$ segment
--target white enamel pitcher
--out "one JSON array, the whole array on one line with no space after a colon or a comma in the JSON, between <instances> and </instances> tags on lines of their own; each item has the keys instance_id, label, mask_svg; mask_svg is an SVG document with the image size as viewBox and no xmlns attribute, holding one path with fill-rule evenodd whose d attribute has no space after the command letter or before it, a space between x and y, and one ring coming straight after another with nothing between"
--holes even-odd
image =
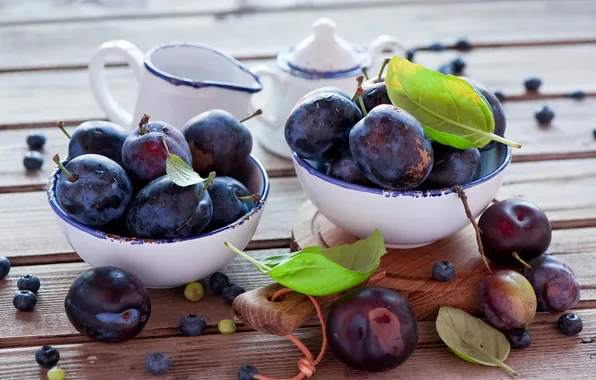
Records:
<instances>
[{"instance_id":1,"label":"white enamel pitcher","mask_svg":"<svg viewBox=\"0 0 596 380\"><path fill-rule=\"evenodd\" d=\"M164 121L180 129L190 119L200 113L216 108L226 110L239 119L248 114L251 95L261 90L262 86L257 75L228 54L207 45L187 43L175 43L156 46L146 54L130 42L122 40L114 40L102 44L93 56L89 65L89 78L92 92L97 102L111 121L126 128L135 128L145 112L150 115L152 120ZM131 68L139 84L135 109L132 114L125 110L118 104L110 93L106 79L105 66L105 57L109 54L115 54L125 59Z\"/></svg>"},{"instance_id":2,"label":"white enamel pitcher","mask_svg":"<svg viewBox=\"0 0 596 380\"><path fill-rule=\"evenodd\" d=\"M381 53L386 52L403 55L405 50L395 37L384 35L376 37L366 50L350 44L336 34L336 24L328 18L322 18L314 21L312 34L296 45L278 54L275 67L263 66L254 67L250 70L262 78L268 77L274 85L268 86L263 95L267 97L266 105L259 106L253 104L251 111L257 108L267 109L259 118L258 122L265 127L260 131L263 136L259 141L267 150L277 155L290 158L291 153L284 136L284 127L287 117L298 100L310 91L322 87L333 86L344 90L350 95L354 93L357 87L356 77L363 74L362 68L367 68L370 75L375 76L382 60Z\"/></svg>"}]
</instances>

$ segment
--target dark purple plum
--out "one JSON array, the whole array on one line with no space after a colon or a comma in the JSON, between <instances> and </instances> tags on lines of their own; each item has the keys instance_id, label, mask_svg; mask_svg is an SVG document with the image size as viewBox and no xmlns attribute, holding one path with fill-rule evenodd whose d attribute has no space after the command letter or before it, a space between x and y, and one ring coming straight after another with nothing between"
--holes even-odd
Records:
<instances>
[{"instance_id":1,"label":"dark purple plum","mask_svg":"<svg viewBox=\"0 0 596 380\"><path fill-rule=\"evenodd\" d=\"M478 178L480 174L481 158L480 151L476 148L471 148L462 150L434 142L432 144L433 148L434 158L433 166L430 174L421 186L430 189L435 189L451 187L455 185L461 185L469 183Z\"/></svg>"},{"instance_id":2,"label":"dark purple plum","mask_svg":"<svg viewBox=\"0 0 596 380\"><path fill-rule=\"evenodd\" d=\"M414 312L405 298L391 289L380 287L363 287L351 291L342 296L331 308L326 323L326 336L331 350L336 357L351 367L368 372L377 372L386 371L397 367L406 361L411 355L415 349L418 341L418 326Z\"/></svg>"},{"instance_id":3,"label":"dark purple plum","mask_svg":"<svg viewBox=\"0 0 596 380\"><path fill-rule=\"evenodd\" d=\"M169 152L178 156L189 165L193 165L190 150L183 134L174 127L166 123L159 121L149 122L149 115L144 115L139 124L139 128L132 131L127 138L122 148L122 160L124 164L124 168L131 174L131 180L146 183L166 174L166 159ZM164 144L164 140L167 147Z\"/></svg>"},{"instance_id":4,"label":"dark purple plum","mask_svg":"<svg viewBox=\"0 0 596 380\"><path fill-rule=\"evenodd\" d=\"M532 203L519 199L510 199L495 203L485 210L478 221L478 225L481 231L482 244L487 257L497 264L506 265L520 264L512 254L517 253L521 259L527 262L544 253L548 249L552 237L551 224L543 211Z\"/></svg>"},{"instance_id":5,"label":"dark purple plum","mask_svg":"<svg viewBox=\"0 0 596 380\"><path fill-rule=\"evenodd\" d=\"M209 195L213 204L213 214L207 230L212 231L225 226L229 225L248 213L254 206L254 202L260 200L260 194L251 195L247 188L243 184L231 177L216 177L213 181L212 185L208 187Z\"/></svg>"},{"instance_id":6,"label":"dark purple plum","mask_svg":"<svg viewBox=\"0 0 596 380\"><path fill-rule=\"evenodd\" d=\"M152 181L136 195L126 215L128 230L134 237L155 239L166 238L181 238L199 235L210 222L213 212L213 204L206 188L213 179L213 175L203 182L185 187L178 186L166 175Z\"/></svg>"},{"instance_id":7,"label":"dark purple plum","mask_svg":"<svg viewBox=\"0 0 596 380\"><path fill-rule=\"evenodd\" d=\"M376 187L376 185L369 180L362 172L350 153L348 150L339 157L339 158L332 160L327 170L327 175L349 183L370 187Z\"/></svg>"},{"instance_id":8,"label":"dark purple plum","mask_svg":"<svg viewBox=\"0 0 596 380\"><path fill-rule=\"evenodd\" d=\"M368 80L363 83L362 86L364 92L362 96L363 103L365 108L368 113L374 108L379 105L384 104L393 104L389 98L383 76L380 82L377 77ZM359 100L357 97L353 102L360 108Z\"/></svg>"},{"instance_id":9,"label":"dark purple plum","mask_svg":"<svg viewBox=\"0 0 596 380\"><path fill-rule=\"evenodd\" d=\"M302 101L297 103L289 115L285 125L285 139L291 149L299 155L307 159L332 159L349 148L348 137L350 130L362 117L360 109L354 105L350 99L333 92L325 92L308 97Z\"/></svg>"},{"instance_id":10,"label":"dark purple plum","mask_svg":"<svg viewBox=\"0 0 596 380\"><path fill-rule=\"evenodd\" d=\"M351 100L351 96L348 93L341 89L336 87L320 87L305 94L299 101L300 102L304 100L309 97L317 95L323 93L334 93L342 96L346 98Z\"/></svg>"},{"instance_id":11,"label":"dark purple plum","mask_svg":"<svg viewBox=\"0 0 596 380\"><path fill-rule=\"evenodd\" d=\"M501 104L496 95L483 85L472 79L465 77L459 77L465 80L471 85L479 92L483 95L488 102L490 104L495 123L494 133L499 136L503 137L505 133L506 129L506 120L505 113ZM491 141L490 143L480 149L480 151L488 150L493 147L497 144L495 141Z\"/></svg>"},{"instance_id":12,"label":"dark purple plum","mask_svg":"<svg viewBox=\"0 0 596 380\"><path fill-rule=\"evenodd\" d=\"M128 135L127 131L122 127L116 124L106 121L100 120L92 120L81 123L70 137L68 149L68 158L71 159L86 154L98 154L109 158L123 166L122 153L122 147ZM64 129L61 121L57 125L68 135Z\"/></svg>"},{"instance_id":13,"label":"dark purple plum","mask_svg":"<svg viewBox=\"0 0 596 380\"><path fill-rule=\"evenodd\" d=\"M576 306L580 298L580 286L571 269L565 262L549 254L544 254L535 258L528 263L533 268L531 269L524 267L523 274L533 286L536 296L539 310L544 310L554 312L560 312L571 309Z\"/></svg>"},{"instance_id":14,"label":"dark purple plum","mask_svg":"<svg viewBox=\"0 0 596 380\"><path fill-rule=\"evenodd\" d=\"M240 120L236 119L231 113L220 109L216 109L201 113L187 122L181 130L190 148L194 168L201 176L205 177L214 170L218 176L234 176L247 168L253 144L252 136L248 128L241 123L253 116L261 114L260 109L252 115Z\"/></svg>"},{"instance_id":15,"label":"dark purple plum","mask_svg":"<svg viewBox=\"0 0 596 380\"><path fill-rule=\"evenodd\" d=\"M151 306L149 295L145 287L137 277L119 268L110 266L90 268L77 277L72 284L65 299L65 308L67 316L72 325L80 332L93 340L105 343L123 342L132 339L142 331L150 316Z\"/></svg>"},{"instance_id":16,"label":"dark purple plum","mask_svg":"<svg viewBox=\"0 0 596 380\"><path fill-rule=\"evenodd\" d=\"M54 160L61 169L56 185L56 198L59 204L66 214L78 222L94 228L99 228L114 222L124 215L133 198L133 189L132 184L124 169L116 162L104 156L95 154L85 154L72 159L63 167L58 155L54 155Z\"/></svg>"},{"instance_id":17,"label":"dark purple plum","mask_svg":"<svg viewBox=\"0 0 596 380\"><path fill-rule=\"evenodd\" d=\"M431 171L433 164L433 151L431 142L426 136L419 122L407 112L392 105L379 105L353 127L349 135L349 141L351 153L365 176L373 182L382 187L392 190L407 190L415 188L427 178Z\"/></svg>"}]
</instances>

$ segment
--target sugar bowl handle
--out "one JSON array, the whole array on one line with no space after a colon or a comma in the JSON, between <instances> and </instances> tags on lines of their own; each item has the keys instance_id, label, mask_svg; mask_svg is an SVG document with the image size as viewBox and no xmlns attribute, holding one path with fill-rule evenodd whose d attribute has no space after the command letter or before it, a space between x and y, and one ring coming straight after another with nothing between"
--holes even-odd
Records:
<instances>
[{"instance_id":1,"label":"sugar bowl handle","mask_svg":"<svg viewBox=\"0 0 596 380\"><path fill-rule=\"evenodd\" d=\"M372 64L375 65L380 57L384 52L389 52L403 56L406 50L404 46L400 43L396 37L388 35L381 35L373 40L369 46L368 50L371 60Z\"/></svg>"},{"instance_id":2,"label":"sugar bowl handle","mask_svg":"<svg viewBox=\"0 0 596 380\"><path fill-rule=\"evenodd\" d=\"M265 65L259 65L250 69L252 73L256 75L260 78L268 77L273 80L273 85L268 92L270 97L273 95L282 91L285 86L285 82L281 75L274 70ZM264 113L258 117L265 122L263 124L274 130L277 130L279 126L278 119L271 117L271 113L264 112ZM250 113L255 112L259 107L254 104L254 95L251 99L249 107L250 107ZM270 103L275 98L270 98ZM271 105L267 108L272 108Z\"/></svg>"}]
</instances>

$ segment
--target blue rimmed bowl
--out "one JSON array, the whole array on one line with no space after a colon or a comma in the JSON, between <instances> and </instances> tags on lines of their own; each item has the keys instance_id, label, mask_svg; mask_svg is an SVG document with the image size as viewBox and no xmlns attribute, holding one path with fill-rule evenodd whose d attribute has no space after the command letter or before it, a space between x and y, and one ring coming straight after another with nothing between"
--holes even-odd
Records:
<instances>
[{"instance_id":1,"label":"blue rimmed bowl","mask_svg":"<svg viewBox=\"0 0 596 380\"><path fill-rule=\"evenodd\" d=\"M317 164L304 159L293 153L293 162L302 187L313 204L326 218L338 227L360 238L365 238L377 228L383 233L386 246L392 248L411 248L423 246L452 235L469 225L462 203L452 188L432 190L412 191L392 191L355 185L330 177L316 169ZM504 172L511 161L511 152L509 147L499 144L493 148L482 152L482 162L480 178L462 187L466 194L471 212L476 218L488 206L499 190L503 182Z\"/></svg>"},{"instance_id":2,"label":"blue rimmed bowl","mask_svg":"<svg viewBox=\"0 0 596 380\"><path fill-rule=\"evenodd\" d=\"M251 192L261 194L261 199L249 213L230 225L202 235L187 238L158 240L123 237L96 230L77 222L68 216L60 206L55 197L56 183L60 170L54 170L49 179L47 193L50 205L56 216L60 229L75 252L86 262L92 266L112 265L128 271L139 277L146 287L155 288L168 288L180 286L206 277L233 261L236 255L223 244L227 241L241 249L245 248L253 236L263 212L270 188L270 182L264 167L255 157L251 156L250 174L244 183Z\"/></svg>"}]
</instances>

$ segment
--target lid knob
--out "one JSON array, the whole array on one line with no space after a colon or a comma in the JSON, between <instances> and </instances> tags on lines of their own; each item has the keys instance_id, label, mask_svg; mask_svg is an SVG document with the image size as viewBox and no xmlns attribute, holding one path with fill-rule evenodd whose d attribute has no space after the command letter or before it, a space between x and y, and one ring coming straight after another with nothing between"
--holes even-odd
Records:
<instances>
[{"instance_id":1,"label":"lid knob","mask_svg":"<svg viewBox=\"0 0 596 380\"><path fill-rule=\"evenodd\" d=\"M312 26L314 31L314 35L318 38L325 39L331 39L334 37L336 29L336 24L331 19L325 18L320 18L314 22Z\"/></svg>"}]
</instances>

